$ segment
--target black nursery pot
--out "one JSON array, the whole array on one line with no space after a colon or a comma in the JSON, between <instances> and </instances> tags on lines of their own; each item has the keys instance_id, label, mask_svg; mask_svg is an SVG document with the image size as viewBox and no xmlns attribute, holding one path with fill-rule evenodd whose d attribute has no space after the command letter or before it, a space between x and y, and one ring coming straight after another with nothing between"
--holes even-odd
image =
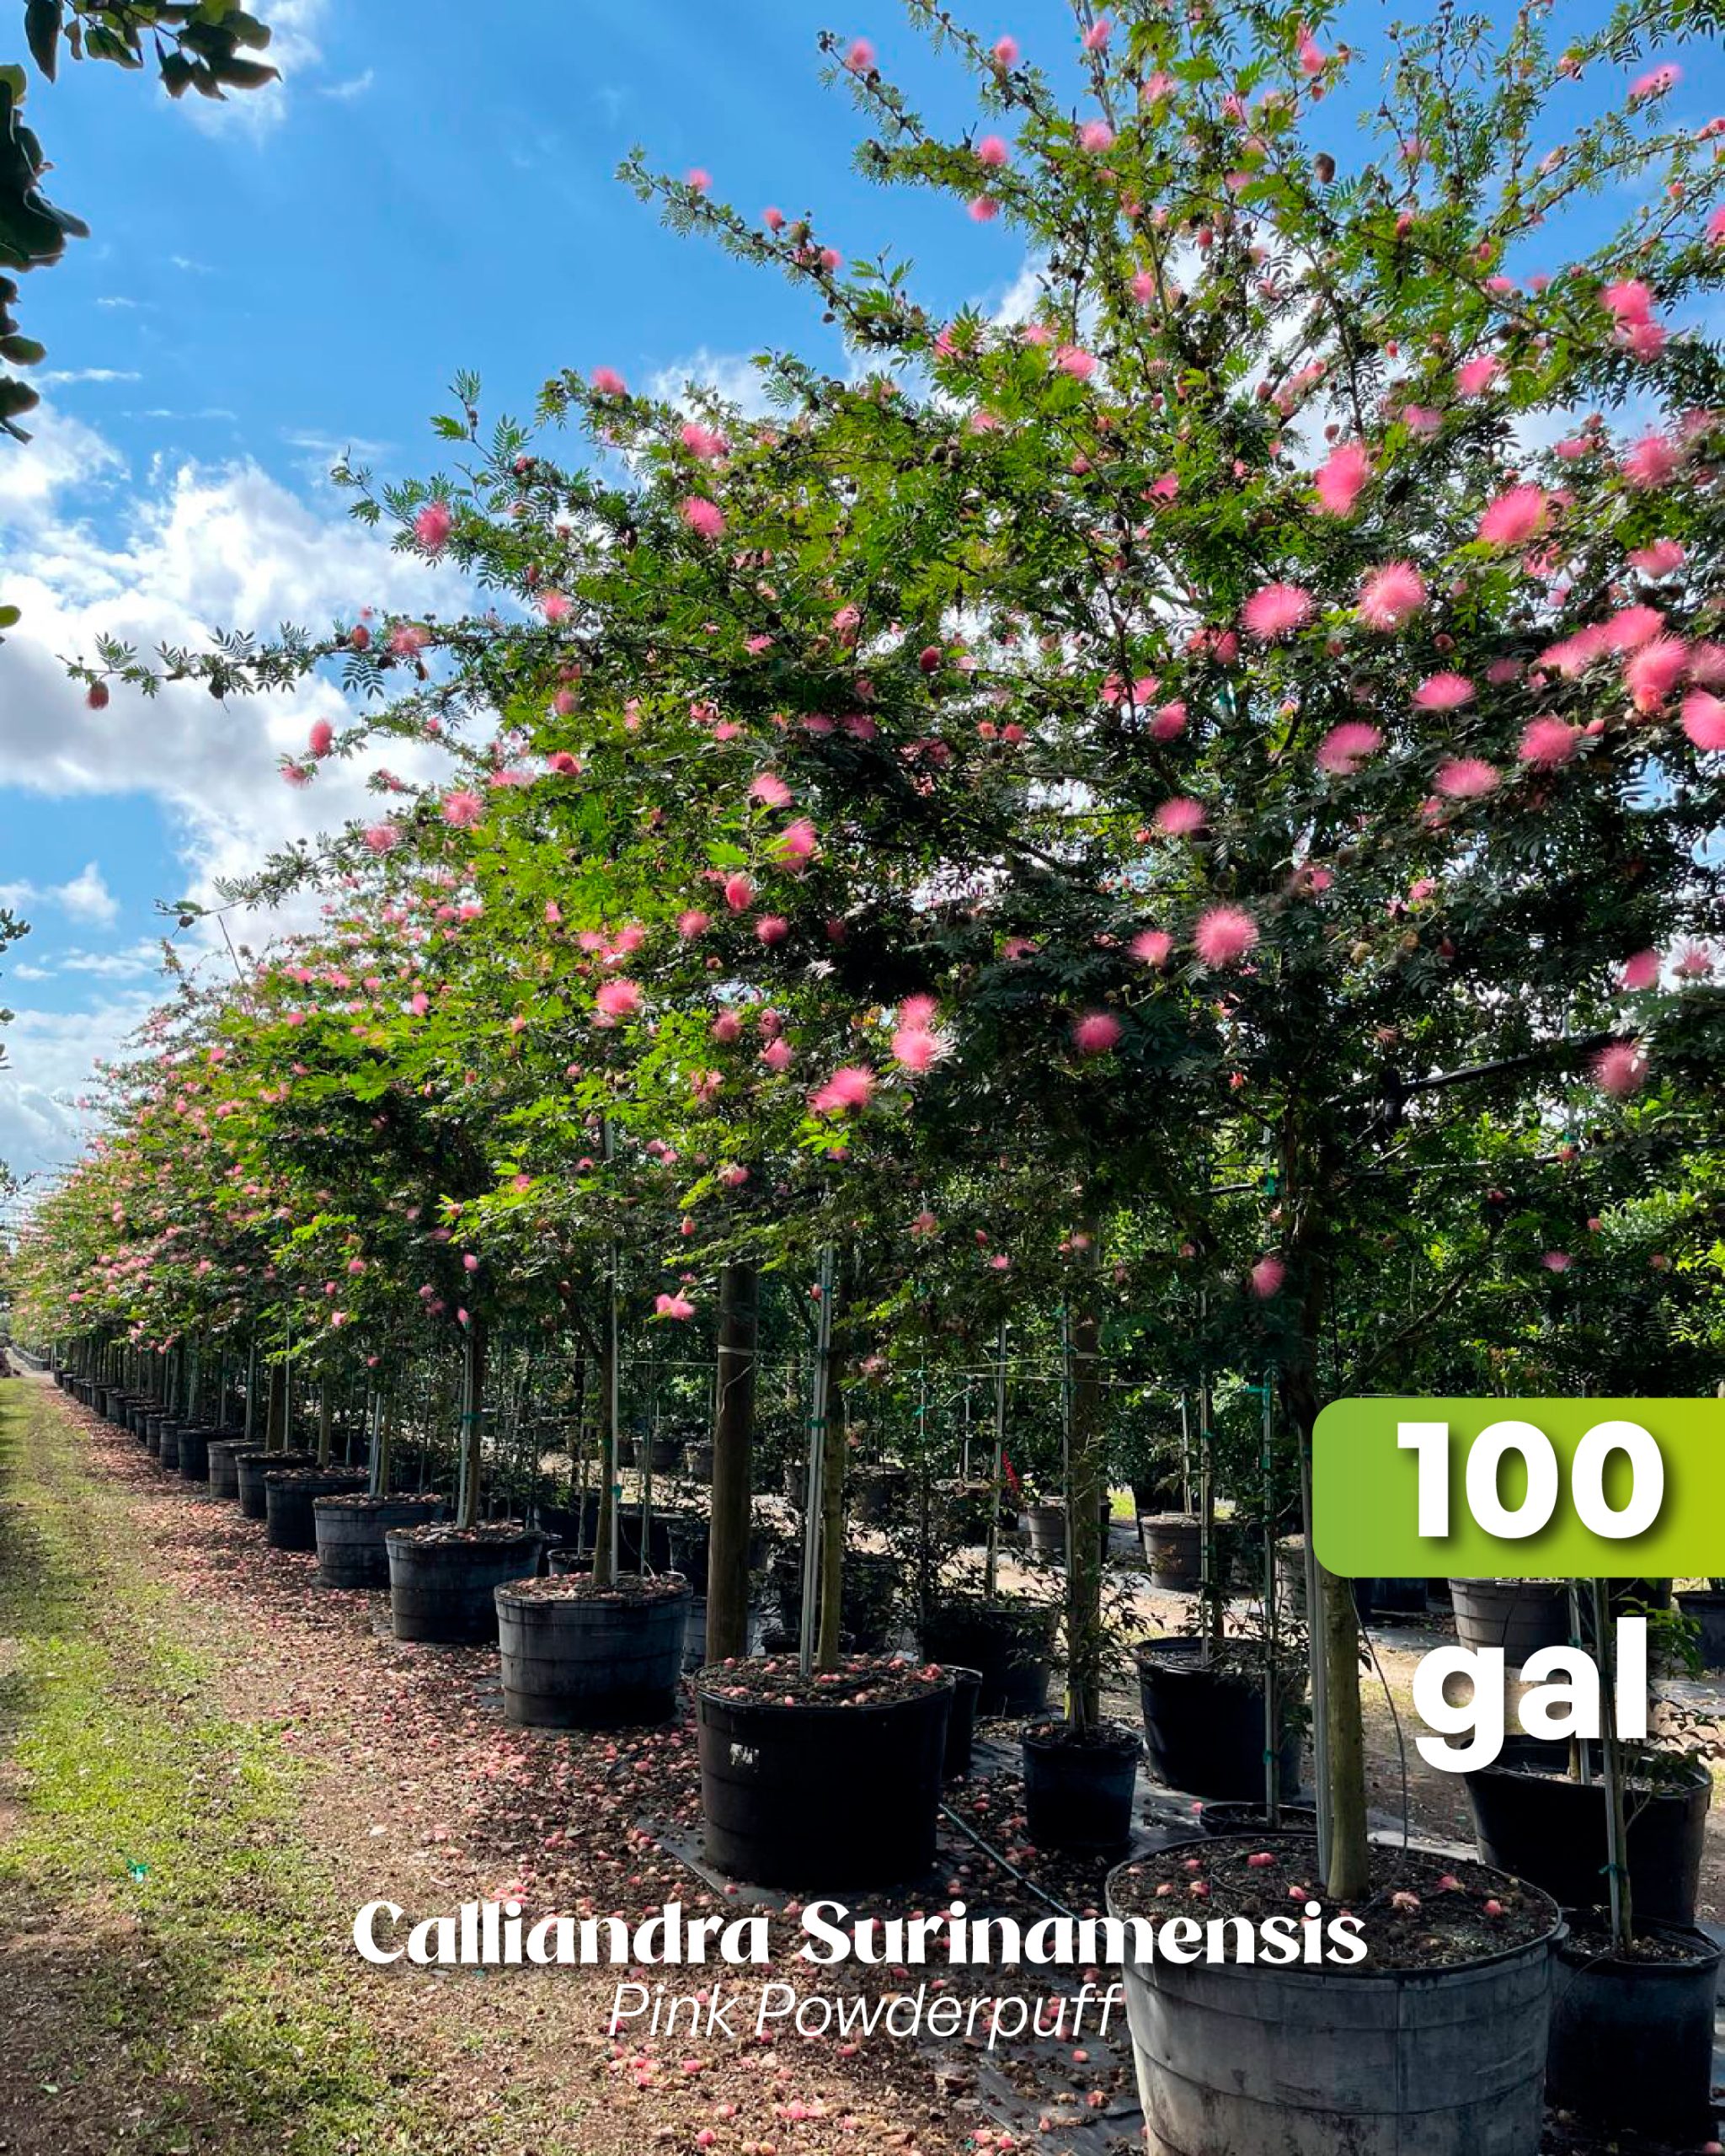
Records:
<instances>
[{"instance_id":1,"label":"black nursery pot","mask_svg":"<svg viewBox=\"0 0 1725 2156\"><path fill-rule=\"evenodd\" d=\"M911 1698L880 1705L782 1704L723 1697L697 1683L698 1746L707 1860L729 1875L767 1886L834 1885L865 1889L914 1879L934 1863L946 1737L953 1687L949 1682Z\"/></svg>"},{"instance_id":2,"label":"black nursery pot","mask_svg":"<svg viewBox=\"0 0 1725 2156\"><path fill-rule=\"evenodd\" d=\"M446 1508L440 1498L414 1495L377 1497L357 1493L320 1496L312 1499L318 1584L342 1589L387 1588L389 1579L386 1534L391 1528L421 1525L441 1519Z\"/></svg>"},{"instance_id":3,"label":"black nursery pot","mask_svg":"<svg viewBox=\"0 0 1725 2156\"><path fill-rule=\"evenodd\" d=\"M1588 1908L1603 1903L1608 1890L1604 1868L1607 1840L1605 1785L1517 1770L1498 1764L1465 1775L1474 1816L1477 1844L1482 1861L1538 1885L1567 1908ZM1632 1905L1637 1921L1687 1924L1694 1919L1712 1783L1705 1769L1696 1769L1675 1785L1628 1793L1627 1847Z\"/></svg>"},{"instance_id":4,"label":"black nursery pot","mask_svg":"<svg viewBox=\"0 0 1725 2156\"><path fill-rule=\"evenodd\" d=\"M1551 2103L1608 2130L1630 2128L1653 2139L1690 2147L1712 2137L1714 2115L1711 2090L1716 1988L1722 1950L1691 1926L1642 1924L1637 1918L1637 1934L1685 1940L1699 1950L1693 1959L1673 1962L1589 1956L1581 1940L1560 1940L1554 1956L1552 2008L1546 2089Z\"/></svg>"},{"instance_id":5,"label":"black nursery pot","mask_svg":"<svg viewBox=\"0 0 1725 2156\"><path fill-rule=\"evenodd\" d=\"M386 1534L393 1636L401 1640L464 1645L495 1640L497 1635L496 1588L535 1572L543 1538L535 1530L499 1525L458 1533L435 1526L390 1529Z\"/></svg>"},{"instance_id":6,"label":"black nursery pot","mask_svg":"<svg viewBox=\"0 0 1725 2156\"><path fill-rule=\"evenodd\" d=\"M1101 1852L1122 1849L1130 1838L1132 1799L1141 1742L1137 1732L1109 1724L1076 1737L1062 1723L1049 1723L1026 1730L1022 1742L1028 1838L1035 1846L1071 1852Z\"/></svg>"},{"instance_id":7,"label":"black nursery pot","mask_svg":"<svg viewBox=\"0 0 1725 2156\"><path fill-rule=\"evenodd\" d=\"M1136 1655L1145 1732L1145 1748L1152 1777L1167 1786L1205 1798L1262 1801L1264 1792L1264 1696L1261 1677L1207 1664L1205 1643L1198 1638L1160 1639L1140 1647ZM1298 1726L1291 1722L1283 1731L1278 1756L1279 1788L1290 1796L1300 1785L1300 1747Z\"/></svg>"},{"instance_id":8,"label":"black nursery pot","mask_svg":"<svg viewBox=\"0 0 1725 2156\"><path fill-rule=\"evenodd\" d=\"M954 1687L944 1747L943 1776L948 1781L965 1777L971 1769L977 1705L982 1685L982 1673L977 1669L948 1665L948 1673L953 1678Z\"/></svg>"},{"instance_id":9,"label":"black nursery pot","mask_svg":"<svg viewBox=\"0 0 1725 2156\"><path fill-rule=\"evenodd\" d=\"M243 1450L234 1456L240 1510L246 1518L262 1520L267 1517L267 1496L264 1477L267 1473L317 1467L316 1455L303 1452Z\"/></svg>"},{"instance_id":10,"label":"black nursery pot","mask_svg":"<svg viewBox=\"0 0 1725 2156\"><path fill-rule=\"evenodd\" d=\"M206 1447L208 1474L211 1492L214 1497L238 1501L239 1495L237 1460L239 1454L254 1448L243 1437L235 1438L218 1438L210 1439Z\"/></svg>"},{"instance_id":11,"label":"black nursery pot","mask_svg":"<svg viewBox=\"0 0 1725 2156\"><path fill-rule=\"evenodd\" d=\"M608 1727L665 1721L674 1712L692 1596L686 1581L665 1574L638 1593L598 1593L576 1575L562 1591L521 1580L494 1588L505 1720L512 1725L565 1727Z\"/></svg>"},{"instance_id":12,"label":"black nursery pot","mask_svg":"<svg viewBox=\"0 0 1725 2156\"><path fill-rule=\"evenodd\" d=\"M932 1612L921 1626L921 1649L932 1662L975 1668L981 1674L975 1714L984 1717L1039 1714L1045 1705L1058 1619L1052 1608L997 1602L951 1605Z\"/></svg>"},{"instance_id":13,"label":"black nursery pot","mask_svg":"<svg viewBox=\"0 0 1725 2156\"><path fill-rule=\"evenodd\" d=\"M265 1474L266 1541L277 1549L307 1551L317 1549L315 1502L319 1497L364 1492L368 1477L362 1472L314 1467L308 1469L274 1470Z\"/></svg>"},{"instance_id":14,"label":"black nursery pot","mask_svg":"<svg viewBox=\"0 0 1725 2156\"><path fill-rule=\"evenodd\" d=\"M179 1464L180 1436L184 1425L177 1417L163 1417L160 1422L155 1449L160 1465L164 1470L177 1470Z\"/></svg>"},{"instance_id":15,"label":"black nursery pot","mask_svg":"<svg viewBox=\"0 0 1725 2156\"><path fill-rule=\"evenodd\" d=\"M209 1475L209 1444L213 1433L208 1426L181 1426L177 1466L182 1477L190 1481L206 1481Z\"/></svg>"},{"instance_id":16,"label":"black nursery pot","mask_svg":"<svg viewBox=\"0 0 1725 2156\"><path fill-rule=\"evenodd\" d=\"M1711 1671L1725 1670L1725 1592L1711 1589L1679 1592L1676 1599L1682 1614L1699 1624L1698 1649L1703 1667Z\"/></svg>"},{"instance_id":17,"label":"black nursery pot","mask_svg":"<svg viewBox=\"0 0 1725 2156\"><path fill-rule=\"evenodd\" d=\"M564 1506L542 1504L537 1508L537 1521L549 1534L590 1549L597 1532L600 1499L596 1492L590 1491L581 1495L579 1502ZM629 1572L640 1570L640 1515L638 1503L625 1503L618 1511L618 1551L620 1566ZM655 1508L649 1521L648 1569L654 1572L670 1570L672 1561L667 1515Z\"/></svg>"}]
</instances>

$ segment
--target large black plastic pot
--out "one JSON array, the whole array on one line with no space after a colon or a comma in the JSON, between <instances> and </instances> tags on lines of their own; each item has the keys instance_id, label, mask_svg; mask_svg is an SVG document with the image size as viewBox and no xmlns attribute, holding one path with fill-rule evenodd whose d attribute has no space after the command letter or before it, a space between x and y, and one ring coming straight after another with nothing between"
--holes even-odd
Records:
<instances>
[{"instance_id":1,"label":"large black plastic pot","mask_svg":"<svg viewBox=\"0 0 1725 2156\"><path fill-rule=\"evenodd\" d=\"M1233 1668L1210 1666L1204 1641L1184 1637L1155 1641L1139 1647L1136 1656L1149 1770L1155 1780L1172 1789L1208 1798L1261 1801L1264 1793L1265 1705L1262 1678ZM1287 1710L1297 1704L1295 1697L1284 1696L1284 1722L1278 1756L1279 1790L1291 1796L1300 1785L1300 1732Z\"/></svg>"},{"instance_id":2,"label":"large black plastic pot","mask_svg":"<svg viewBox=\"0 0 1725 2156\"><path fill-rule=\"evenodd\" d=\"M1427 1608L1427 1582L1423 1577L1358 1577L1352 1582L1356 1609L1363 1622L1375 1615L1400 1616L1423 1616Z\"/></svg>"},{"instance_id":3,"label":"large black plastic pot","mask_svg":"<svg viewBox=\"0 0 1725 2156\"><path fill-rule=\"evenodd\" d=\"M713 1476L714 1448L711 1439L686 1443L682 1449L682 1471L690 1480L710 1484Z\"/></svg>"},{"instance_id":4,"label":"large black plastic pot","mask_svg":"<svg viewBox=\"0 0 1725 2156\"><path fill-rule=\"evenodd\" d=\"M181 1476L190 1481L208 1481L208 1449L212 1433L209 1427L183 1425L180 1432L177 1465Z\"/></svg>"},{"instance_id":5,"label":"large black plastic pot","mask_svg":"<svg viewBox=\"0 0 1725 2156\"><path fill-rule=\"evenodd\" d=\"M571 1579L565 1588L517 1581L494 1589L505 1718L512 1725L564 1727L606 1726L665 1721L674 1711L682 1665L685 1631L692 1597L686 1581L664 1575L647 1593L599 1595L585 1580Z\"/></svg>"},{"instance_id":6,"label":"large black plastic pot","mask_svg":"<svg viewBox=\"0 0 1725 2156\"><path fill-rule=\"evenodd\" d=\"M178 1417L165 1417L161 1419L155 1450L160 1465L165 1472L178 1469L180 1435L184 1426Z\"/></svg>"},{"instance_id":7,"label":"large black plastic pot","mask_svg":"<svg viewBox=\"0 0 1725 2156\"><path fill-rule=\"evenodd\" d=\"M1569 1637L1569 1593L1565 1582L1463 1578L1452 1578L1450 1582L1459 1644L1471 1651L1503 1649L1509 1668L1519 1668L1532 1654L1546 1646L1565 1644Z\"/></svg>"},{"instance_id":8,"label":"large black plastic pot","mask_svg":"<svg viewBox=\"0 0 1725 2156\"><path fill-rule=\"evenodd\" d=\"M446 1508L440 1498L414 1495L381 1497L360 1494L324 1494L312 1499L315 1545L318 1562L317 1578L321 1585L344 1589L387 1588L390 1579L385 1535L391 1528L417 1526L441 1519Z\"/></svg>"},{"instance_id":9,"label":"large black plastic pot","mask_svg":"<svg viewBox=\"0 0 1725 2156\"><path fill-rule=\"evenodd\" d=\"M238 1501L239 1494L237 1460L239 1454L254 1449L249 1440L242 1437L236 1438L213 1438L207 1445L208 1478L212 1496Z\"/></svg>"},{"instance_id":10,"label":"large black plastic pot","mask_svg":"<svg viewBox=\"0 0 1725 2156\"><path fill-rule=\"evenodd\" d=\"M308 1453L242 1449L234 1457L240 1509L246 1518L262 1520L267 1517L267 1495L264 1479L267 1473L317 1466L316 1456Z\"/></svg>"},{"instance_id":11,"label":"large black plastic pot","mask_svg":"<svg viewBox=\"0 0 1725 2156\"><path fill-rule=\"evenodd\" d=\"M494 1641L497 1631L495 1588L536 1571L542 1538L534 1529L499 1526L472 1530L462 1539L435 1527L393 1528L386 1532L393 1633L397 1639L456 1644Z\"/></svg>"},{"instance_id":12,"label":"large black plastic pot","mask_svg":"<svg viewBox=\"0 0 1725 2156\"><path fill-rule=\"evenodd\" d=\"M542 1504L537 1508L537 1522L549 1534L590 1549L596 1535L599 1513L599 1497L596 1490L581 1493L579 1502L564 1505ZM618 1511L618 1561L622 1569L637 1572L640 1567L640 1514L638 1503L625 1503ZM649 1539L649 1569L654 1572L670 1569L671 1559L667 1517L655 1509L650 1518Z\"/></svg>"},{"instance_id":13,"label":"large black plastic pot","mask_svg":"<svg viewBox=\"0 0 1725 2156\"><path fill-rule=\"evenodd\" d=\"M1203 1523L1197 1517L1179 1513L1140 1516L1139 1525L1149 1561L1152 1582L1158 1589L1196 1593L1201 1584Z\"/></svg>"},{"instance_id":14,"label":"large black plastic pot","mask_svg":"<svg viewBox=\"0 0 1725 2156\"><path fill-rule=\"evenodd\" d=\"M284 1550L309 1551L317 1549L315 1502L317 1498L364 1492L367 1479L364 1472L312 1466L309 1469L273 1470L265 1474L266 1540L270 1546Z\"/></svg>"},{"instance_id":15,"label":"large black plastic pot","mask_svg":"<svg viewBox=\"0 0 1725 2156\"><path fill-rule=\"evenodd\" d=\"M1031 1555L1065 1561L1067 1546L1065 1510L1062 1504L1039 1504L1026 1508L1020 1517L1028 1536ZM1111 1520L1111 1502L1106 1496L1098 1503L1098 1527L1102 1550L1106 1550Z\"/></svg>"},{"instance_id":16,"label":"large black plastic pot","mask_svg":"<svg viewBox=\"0 0 1725 2156\"><path fill-rule=\"evenodd\" d=\"M1028 1838L1036 1847L1075 1852L1099 1852L1122 1849L1130 1838L1132 1798L1141 1743L1137 1732L1114 1725L1088 1733L1084 1742L1073 1741L1062 1723L1028 1728L1022 1739Z\"/></svg>"},{"instance_id":17,"label":"large black plastic pot","mask_svg":"<svg viewBox=\"0 0 1725 2156\"><path fill-rule=\"evenodd\" d=\"M897 1465L878 1465L857 1470L853 1478L852 1512L855 1518L862 1524L879 1525L886 1524L901 1508L911 1484L908 1470Z\"/></svg>"},{"instance_id":18,"label":"large black plastic pot","mask_svg":"<svg viewBox=\"0 0 1725 2156\"><path fill-rule=\"evenodd\" d=\"M1546 2086L1549 2100L1590 2125L1610 2130L1628 2128L1658 2142L1690 2146L1712 2136L1714 2113L1711 2094L1716 1992L1722 1950L1693 1926L1643 1924L1637 1919L1637 1933L1682 1940L1701 1950L1693 1959L1674 1962L1589 1955L1579 1940L1561 1941L1556 1951Z\"/></svg>"},{"instance_id":19,"label":"large black plastic pot","mask_svg":"<svg viewBox=\"0 0 1725 2156\"><path fill-rule=\"evenodd\" d=\"M943 1779L950 1780L966 1777L971 1770L976 1709L982 1685L981 1672L973 1668L947 1665L947 1673L952 1677L954 1687L948 1724L943 1757Z\"/></svg>"},{"instance_id":20,"label":"large black plastic pot","mask_svg":"<svg viewBox=\"0 0 1725 2156\"><path fill-rule=\"evenodd\" d=\"M922 1651L932 1662L976 1668L981 1678L975 1713L983 1717L1039 1714L1046 1703L1058 1620L1055 1610L1041 1605L1000 1602L953 1604L932 1611L920 1627Z\"/></svg>"},{"instance_id":21,"label":"large black plastic pot","mask_svg":"<svg viewBox=\"0 0 1725 2156\"><path fill-rule=\"evenodd\" d=\"M1710 1671L1725 1670L1725 1592L1710 1589L1681 1591L1675 1598L1682 1615L1696 1622L1699 1627L1698 1650L1703 1668Z\"/></svg>"},{"instance_id":22,"label":"large black plastic pot","mask_svg":"<svg viewBox=\"0 0 1725 2156\"><path fill-rule=\"evenodd\" d=\"M724 1873L761 1885L868 1888L915 1879L934 1861L946 1734L953 1688L950 1681L910 1699L882 1705L775 1704L724 1697L697 1682L698 1745L707 1860Z\"/></svg>"},{"instance_id":23,"label":"large black plastic pot","mask_svg":"<svg viewBox=\"0 0 1725 2156\"><path fill-rule=\"evenodd\" d=\"M1148 2156L1533 2156L1540 2144L1551 1996L1551 1945L1562 1920L1553 1906L1549 1932L1533 1941L1464 1964L1417 1970L1340 1969L1322 1964L1129 1959L1121 1970ZM1108 1913L1127 1914L1118 1897L1119 1869L1106 1882Z\"/></svg>"},{"instance_id":24,"label":"large black plastic pot","mask_svg":"<svg viewBox=\"0 0 1725 2156\"><path fill-rule=\"evenodd\" d=\"M1603 1905L1609 1893L1605 1871L1607 1838L1605 1784L1519 1771L1498 1764L1466 1774L1481 1860L1543 1888L1567 1908ZM1694 1919L1712 1783L1705 1769L1695 1768L1674 1786L1626 1792L1627 1843L1632 1906L1637 1921L1690 1924Z\"/></svg>"}]
</instances>

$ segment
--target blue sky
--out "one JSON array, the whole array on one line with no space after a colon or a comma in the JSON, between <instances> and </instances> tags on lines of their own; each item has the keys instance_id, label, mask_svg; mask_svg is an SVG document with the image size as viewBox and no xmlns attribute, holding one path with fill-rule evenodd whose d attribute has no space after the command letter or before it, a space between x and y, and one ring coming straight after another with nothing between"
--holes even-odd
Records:
<instances>
[{"instance_id":1,"label":"blue sky","mask_svg":"<svg viewBox=\"0 0 1725 2156\"><path fill-rule=\"evenodd\" d=\"M277 755L302 744L310 713L121 697L97 721L64 691L54 659L104 626L147 642L207 624L269 627L285 616L312 624L362 604L437 604L434 585L348 525L321 474L344 444L387 472L436 462L426 422L458 366L483 374L487 406L526 412L547 373L606 362L633 381L721 370L774 343L842 360L803 297L699 243L677 240L612 175L632 142L677 173L698 162L741 207L813 211L822 235L849 255L889 244L917 261L921 294L937 307L999 302L1026 266L1006 226L976 227L950 200L879 194L850 170L859 123L847 96L820 85L817 29L864 35L937 125L962 129L975 109L957 58L936 60L888 0L846 18L793 0L722 10L690 0L505 0L492 8L423 0L411 9L310 0L259 0L276 29L285 85L222 110L168 104L148 82L85 65L31 91L30 114L57 165L51 191L94 228L58 268L24 281L23 327L47 343L46 411L31 451L0 446L0 596L26 606L25 627L0 649L0 887L35 924L0 989L19 1011L0 1086L0 1158L36 1169L67 1155L80 1073L150 1000L156 902L254 862L267 846L351 811L335 787L296 798L274 776ZM1010 29L1033 58L1058 61L1073 48L1065 0L1002 0L969 16L990 36ZM1682 101L1705 118L1721 85L1690 56ZM1382 13L1359 6L1345 19L1357 42L1381 50ZM1599 13L1563 0L1565 24Z\"/></svg>"}]
</instances>

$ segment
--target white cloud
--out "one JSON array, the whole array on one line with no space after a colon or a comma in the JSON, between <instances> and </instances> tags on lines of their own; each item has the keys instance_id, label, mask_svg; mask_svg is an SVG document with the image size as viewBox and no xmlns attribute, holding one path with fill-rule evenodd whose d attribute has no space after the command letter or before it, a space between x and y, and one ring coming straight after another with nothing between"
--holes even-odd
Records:
<instances>
[{"instance_id":1,"label":"white cloud","mask_svg":"<svg viewBox=\"0 0 1725 2156\"><path fill-rule=\"evenodd\" d=\"M45 904L56 906L75 920L95 926L110 926L119 916L120 906L107 887L98 863L91 861L77 875L61 885L42 887L24 881L0 885L0 907L17 912Z\"/></svg>"},{"instance_id":2,"label":"white cloud","mask_svg":"<svg viewBox=\"0 0 1725 2156\"><path fill-rule=\"evenodd\" d=\"M255 90L236 90L219 102L193 95L184 102L195 123L210 132L245 133L258 140L273 132L286 115L289 89L297 76L314 70L323 57L318 35L327 11L327 0L274 0L266 14L273 38L265 51L244 55L276 67L281 78Z\"/></svg>"},{"instance_id":3,"label":"white cloud","mask_svg":"<svg viewBox=\"0 0 1725 2156\"><path fill-rule=\"evenodd\" d=\"M43 387L94 383L136 382L143 378L138 371L97 367L47 371L35 378Z\"/></svg>"},{"instance_id":4,"label":"white cloud","mask_svg":"<svg viewBox=\"0 0 1725 2156\"><path fill-rule=\"evenodd\" d=\"M368 67L357 76L329 84L320 86L319 93L328 99L344 102L351 101L366 94L372 88L375 79L375 72Z\"/></svg>"},{"instance_id":5,"label":"white cloud","mask_svg":"<svg viewBox=\"0 0 1725 2156\"><path fill-rule=\"evenodd\" d=\"M715 353L703 346L687 357L656 371L646 382L648 395L685 410L694 408L689 394L690 386L714 391L724 401L737 405L746 417L760 418L773 408L764 393L762 374L748 355Z\"/></svg>"},{"instance_id":6,"label":"white cloud","mask_svg":"<svg viewBox=\"0 0 1725 2156\"><path fill-rule=\"evenodd\" d=\"M160 942L146 937L122 951L99 953L74 949L60 961L60 972L113 979L142 979L159 972L163 963Z\"/></svg>"},{"instance_id":7,"label":"white cloud","mask_svg":"<svg viewBox=\"0 0 1725 2156\"><path fill-rule=\"evenodd\" d=\"M81 1106L95 1060L112 1058L147 1013L155 998L149 991L140 990L105 1000L89 1010L73 1013L22 1011L16 1015L5 1033L10 1067L0 1067L0 1158L20 1175L41 1172L69 1162L81 1148L88 1120Z\"/></svg>"},{"instance_id":8,"label":"white cloud","mask_svg":"<svg viewBox=\"0 0 1725 2156\"><path fill-rule=\"evenodd\" d=\"M31 440L26 448L0 458L0 526L34 523L46 513L54 499L72 486L125 475L125 460L102 436L83 422L45 405L30 416Z\"/></svg>"}]
</instances>

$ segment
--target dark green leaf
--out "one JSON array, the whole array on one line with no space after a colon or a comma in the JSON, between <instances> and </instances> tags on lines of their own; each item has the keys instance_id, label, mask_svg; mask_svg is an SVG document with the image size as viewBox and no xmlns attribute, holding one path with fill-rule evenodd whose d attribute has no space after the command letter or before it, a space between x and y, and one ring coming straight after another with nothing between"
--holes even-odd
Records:
<instances>
[{"instance_id":1,"label":"dark green leaf","mask_svg":"<svg viewBox=\"0 0 1725 2156\"><path fill-rule=\"evenodd\" d=\"M58 45L63 17L63 0L29 0L25 11L25 34L31 54L44 77L52 83L56 74Z\"/></svg>"}]
</instances>

